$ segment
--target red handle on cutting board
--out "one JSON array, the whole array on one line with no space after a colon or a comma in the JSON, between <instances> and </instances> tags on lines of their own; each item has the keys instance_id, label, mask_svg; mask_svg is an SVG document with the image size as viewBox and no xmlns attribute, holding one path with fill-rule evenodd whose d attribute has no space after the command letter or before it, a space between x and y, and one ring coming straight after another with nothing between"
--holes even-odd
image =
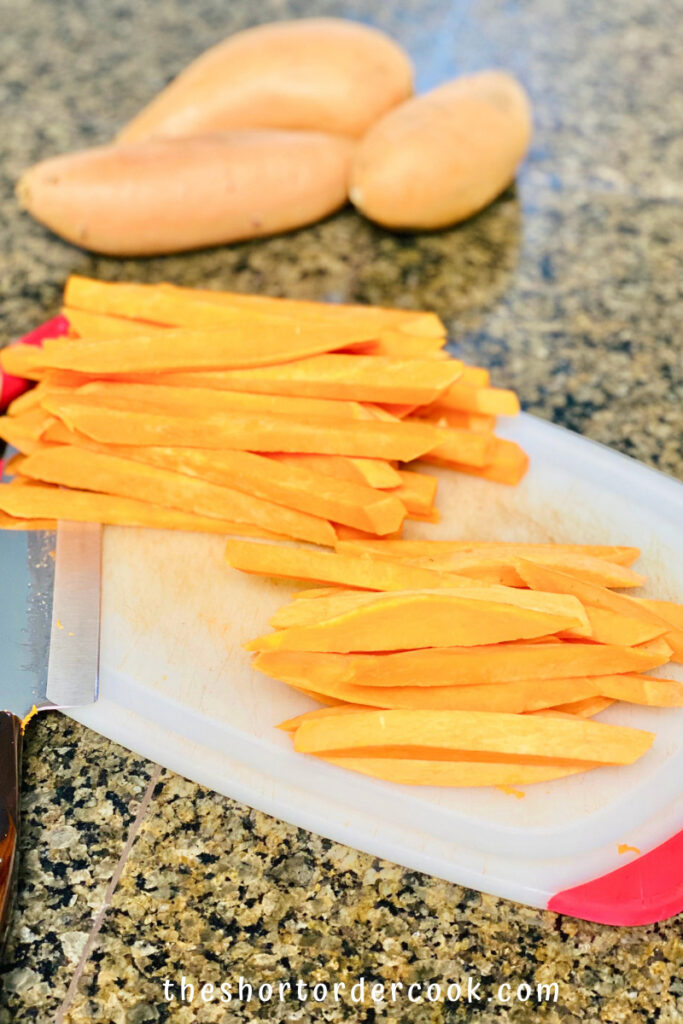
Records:
<instances>
[{"instance_id":1,"label":"red handle on cutting board","mask_svg":"<svg viewBox=\"0 0 683 1024\"><path fill-rule=\"evenodd\" d=\"M13 344L24 344L40 346L46 338L57 337L66 334L69 328L69 323L65 316L60 315L40 325ZM9 404L32 385L30 381L5 373L0 368L0 413L4 412Z\"/></svg>"}]
</instances>

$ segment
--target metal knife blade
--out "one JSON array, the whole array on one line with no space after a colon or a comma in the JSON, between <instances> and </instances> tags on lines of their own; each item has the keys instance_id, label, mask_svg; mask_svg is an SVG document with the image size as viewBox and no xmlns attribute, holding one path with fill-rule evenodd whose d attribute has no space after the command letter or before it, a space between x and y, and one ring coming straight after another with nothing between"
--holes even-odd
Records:
<instances>
[{"instance_id":1,"label":"metal knife blade","mask_svg":"<svg viewBox=\"0 0 683 1024\"><path fill-rule=\"evenodd\" d=\"M33 706L46 706L47 670L50 639L50 629L55 563L51 554L55 547L55 533L40 531L4 531L0 532L0 710L9 711L21 718L25 717Z\"/></svg>"},{"instance_id":2,"label":"metal knife blade","mask_svg":"<svg viewBox=\"0 0 683 1024\"><path fill-rule=\"evenodd\" d=\"M85 705L96 700L98 689L100 622L100 587L102 544L102 525L93 523L59 522L56 546L50 645L47 676L46 695L49 706L60 708Z\"/></svg>"}]
</instances>

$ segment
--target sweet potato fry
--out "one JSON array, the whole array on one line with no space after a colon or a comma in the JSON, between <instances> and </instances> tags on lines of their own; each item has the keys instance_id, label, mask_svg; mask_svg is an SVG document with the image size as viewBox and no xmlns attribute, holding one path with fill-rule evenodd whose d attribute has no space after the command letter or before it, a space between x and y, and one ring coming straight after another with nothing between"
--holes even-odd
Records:
<instances>
[{"instance_id":1,"label":"sweet potato fry","mask_svg":"<svg viewBox=\"0 0 683 1024\"><path fill-rule=\"evenodd\" d=\"M34 525L30 528L53 529L55 520L61 519L82 522L96 522L113 525L214 533L225 535L261 537L267 539L282 539L280 535L247 523L240 523L193 514L132 499L30 482L26 482L19 486L15 482L0 485L0 526L7 528L5 517L10 518L14 528L22 528L21 523L42 524L49 523L53 525Z\"/></svg>"},{"instance_id":2,"label":"sweet potato fry","mask_svg":"<svg viewBox=\"0 0 683 1024\"><path fill-rule=\"evenodd\" d=\"M17 530L40 530L51 531L56 529L58 522L54 519L38 519L20 518L14 517L5 512L0 507L0 529ZM0 485L0 496L3 491L6 485Z\"/></svg>"},{"instance_id":3,"label":"sweet potato fry","mask_svg":"<svg viewBox=\"0 0 683 1024\"><path fill-rule=\"evenodd\" d=\"M370 351L371 355L384 356L400 359L410 358L424 359L428 358L445 360L450 357L444 349L446 342L446 337L428 337L417 335L412 335L399 330L389 329L382 329L378 334L377 340L371 343Z\"/></svg>"},{"instance_id":4,"label":"sweet potato fry","mask_svg":"<svg viewBox=\"0 0 683 1024\"><path fill-rule=\"evenodd\" d=\"M227 544L226 559L230 565L242 571L279 578L288 578L338 584L370 591L399 591L409 589L455 587L460 582L457 577L385 561L380 564L361 556L348 556L290 547L250 544Z\"/></svg>"},{"instance_id":5,"label":"sweet potato fry","mask_svg":"<svg viewBox=\"0 0 683 1024\"><path fill-rule=\"evenodd\" d=\"M413 424L365 422L309 416L302 420L289 416L240 412L221 415L208 415L200 419L138 411L126 411L93 405L75 395L54 395L43 399L43 407L71 427L100 442L136 445L175 446L271 452L289 451L409 460L433 445L433 434L430 428L420 428Z\"/></svg>"},{"instance_id":6,"label":"sweet potato fry","mask_svg":"<svg viewBox=\"0 0 683 1024\"><path fill-rule=\"evenodd\" d=\"M383 757L387 751L398 751L400 756L421 758L424 750L434 750L453 760L468 759L466 755L497 755L502 760L506 756L521 763L528 759L535 763L552 763L554 759L609 764L631 764L647 752L654 738L651 732L579 719L554 719L538 716L472 711L392 710L362 712L305 722L297 730L294 737L294 748L301 753L334 754Z\"/></svg>"},{"instance_id":7,"label":"sweet potato fry","mask_svg":"<svg viewBox=\"0 0 683 1024\"><path fill-rule=\"evenodd\" d=\"M428 462L495 482L507 484L513 486L519 483L528 470L529 462L528 457L521 447L514 442L494 437L493 446L485 466L478 466L448 458L429 454Z\"/></svg>"},{"instance_id":8,"label":"sweet potato fry","mask_svg":"<svg viewBox=\"0 0 683 1024\"><path fill-rule=\"evenodd\" d=\"M572 629L580 636L591 636L591 625L583 606L574 598L556 594L546 594L497 586L483 587L459 585L454 591L450 589L402 591L403 594L448 596L449 594L474 601L494 601L536 611L565 616L574 622ZM339 590L337 594L316 601L294 602L282 608L271 618L270 623L275 629L319 624L358 607L365 607L385 600L385 594L351 590Z\"/></svg>"},{"instance_id":9,"label":"sweet potato fry","mask_svg":"<svg viewBox=\"0 0 683 1024\"><path fill-rule=\"evenodd\" d=\"M367 458L358 458L330 455L295 453L270 453L269 458L294 466L304 466L318 473L382 489L392 489L399 486L401 478L398 471L386 460Z\"/></svg>"},{"instance_id":10,"label":"sweet potato fry","mask_svg":"<svg viewBox=\"0 0 683 1024\"><path fill-rule=\"evenodd\" d=\"M435 313L359 305L345 305L182 287L170 284L152 285L104 282L73 275L68 280L65 291L65 303L74 307L169 324L180 323L190 326L197 322L197 306L208 306L211 312L203 315L221 316L215 307L249 313L291 318L301 322L309 320L356 326L375 332L380 329L389 328L427 337L445 338L446 329Z\"/></svg>"},{"instance_id":11,"label":"sweet potato fry","mask_svg":"<svg viewBox=\"0 0 683 1024\"><path fill-rule=\"evenodd\" d=\"M433 400L460 374L462 364L455 360L445 362L434 360L398 360L385 357L335 353L302 358L276 366L264 366L246 369L205 372L200 371L169 373L163 383L193 387L209 387L225 390L371 402L408 402L419 404Z\"/></svg>"},{"instance_id":12,"label":"sweet potato fry","mask_svg":"<svg viewBox=\"0 0 683 1024\"><path fill-rule=\"evenodd\" d=\"M254 665L261 671L276 678L307 674L311 687L320 679L338 681L367 686L411 686L478 685L490 683L606 675L632 672L641 673L666 663L669 655L660 652L588 643L535 643L525 642L472 647L431 649L382 654L357 654L348 656L307 652L272 651L258 655Z\"/></svg>"},{"instance_id":13,"label":"sweet potato fry","mask_svg":"<svg viewBox=\"0 0 683 1024\"><path fill-rule=\"evenodd\" d=\"M438 480L429 474L410 471L398 471L401 482L399 486L391 491L393 495L401 500L409 513L428 514L432 513L438 485Z\"/></svg>"},{"instance_id":14,"label":"sweet potato fry","mask_svg":"<svg viewBox=\"0 0 683 1024\"><path fill-rule=\"evenodd\" d=\"M363 336L355 335L344 329L330 328L322 332L316 327L284 323L251 325L247 323L226 326L212 331L184 328L145 332L143 324L138 336L109 339L47 339L39 356L38 366L92 374L118 376L128 373L155 373L202 370L224 370L270 366L329 352L364 341ZM427 361L427 365L440 367L444 364Z\"/></svg>"},{"instance_id":15,"label":"sweet potato fry","mask_svg":"<svg viewBox=\"0 0 683 1024\"><path fill-rule=\"evenodd\" d=\"M200 418L207 415L227 415L237 412L251 412L301 417L314 416L362 420L362 405L356 402L289 396L280 396L220 391L208 388L187 388L165 385L161 383L147 384L108 380L88 383L71 392L81 401L89 400L92 404L127 410L146 410L172 415L186 415ZM48 384L42 394L55 393Z\"/></svg>"},{"instance_id":16,"label":"sweet potato fry","mask_svg":"<svg viewBox=\"0 0 683 1024\"><path fill-rule=\"evenodd\" d=\"M490 433L494 431L496 424L496 417L477 413L466 412L459 410L446 409L442 407L436 411L430 406L420 406L411 411L416 418L421 419L439 426L472 431Z\"/></svg>"},{"instance_id":17,"label":"sweet potato fry","mask_svg":"<svg viewBox=\"0 0 683 1024\"><path fill-rule=\"evenodd\" d=\"M39 407L15 416L0 416L0 439L5 441L12 446L23 452L35 447L48 427L54 422L54 417Z\"/></svg>"},{"instance_id":18,"label":"sweet potato fry","mask_svg":"<svg viewBox=\"0 0 683 1024\"><path fill-rule=\"evenodd\" d=\"M520 408L519 401L515 392L509 390L476 385L460 378L447 389L435 404L435 412L442 408L495 416L501 415L510 416L518 415Z\"/></svg>"},{"instance_id":19,"label":"sweet potato fry","mask_svg":"<svg viewBox=\"0 0 683 1024\"><path fill-rule=\"evenodd\" d=\"M250 452L220 451L208 449L172 447L105 445L78 434L58 423L48 432L55 441L193 476L210 483L232 488L325 519L348 523L372 533L389 534L400 528L406 513L405 505L391 493L317 474L301 466L286 466Z\"/></svg>"},{"instance_id":20,"label":"sweet potato fry","mask_svg":"<svg viewBox=\"0 0 683 1024\"><path fill-rule=\"evenodd\" d=\"M579 555L602 559L620 565L630 566L640 555L640 549L633 547L602 545L586 545L551 543L532 543L499 541L443 540L403 540L397 543L384 541L378 545L373 541L367 548L378 554L388 553L391 558L417 557L443 561L452 555L471 554L504 556L508 559L518 556L543 564L545 558L551 565L562 561L564 555ZM643 599L634 599L644 604L661 604L661 602L648 602ZM683 614L680 621L683 627Z\"/></svg>"},{"instance_id":21,"label":"sweet potato fry","mask_svg":"<svg viewBox=\"0 0 683 1024\"><path fill-rule=\"evenodd\" d=\"M121 316L83 310L72 307L65 307L62 312L68 320L71 327L79 338L86 338L92 340L114 340L139 336L141 332L149 333L164 332L168 329L165 326L138 319L128 319Z\"/></svg>"},{"instance_id":22,"label":"sweet potato fry","mask_svg":"<svg viewBox=\"0 0 683 1024\"><path fill-rule=\"evenodd\" d=\"M335 532L326 520L231 489L156 467L68 446L56 446L28 456L22 466L22 473L31 478L81 489L107 493L162 505L199 515L255 525L273 533L321 544L332 544Z\"/></svg>"},{"instance_id":23,"label":"sweet potato fry","mask_svg":"<svg viewBox=\"0 0 683 1024\"><path fill-rule=\"evenodd\" d=\"M549 714L554 713L574 715L583 718L590 718L606 709L615 702L610 698L599 696L593 696L579 700L561 704L549 709L529 713L534 714Z\"/></svg>"},{"instance_id":24,"label":"sweet potato fry","mask_svg":"<svg viewBox=\"0 0 683 1024\"><path fill-rule=\"evenodd\" d=\"M587 677L582 679L548 680L541 685L536 681L465 686L421 687L417 686L375 687L328 681L318 682L310 691L314 695L331 696L354 704L374 707L425 710L452 710L520 713L552 707L562 702L596 695L597 686L593 679ZM296 677L283 677L282 682L297 685L311 685L310 681Z\"/></svg>"},{"instance_id":25,"label":"sweet potato fry","mask_svg":"<svg viewBox=\"0 0 683 1024\"><path fill-rule=\"evenodd\" d=\"M495 456L497 440L493 435L485 432L477 432L447 428L438 428L440 439L435 448L421 458L424 462L436 465L464 464L475 467L483 467L491 463ZM425 422L410 417L401 422Z\"/></svg>"},{"instance_id":26,"label":"sweet potato fry","mask_svg":"<svg viewBox=\"0 0 683 1024\"><path fill-rule=\"evenodd\" d=\"M350 610L320 624L285 629L253 640L247 646L248 650L289 650L326 652L391 651L410 649L491 644L543 635L572 627L575 620L565 614L538 611L494 600L469 600L452 592L386 594L383 600Z\"/></svg>"},{"instance_id":27,"label":"sweet potato fry","mask_svg":"<svg viewBox=\"0 0 683 1024\"><path fill-rule=\"evenodd\" d=\"M337 546L340 551L363 551L375 556L386 557L432 568L438 567L444 570L486 579L498 569L504 585L521 587L526 583L517 567L518 557L549 568L555 568L587 583L596 583L604 587L630 587L642 584L645 578L624 565L609 562L606 557L596 557L578 550L574 551L560 546L515 544L497 547L493 545L450 546L451 542L399 540L379 541L371 539L364 542L339 542ZM621 608L621 614L644 618L627 605ZM571 592L562 590L557 583L552 589L556 592Z\"/></svg>"},{"instance_id":28,"label":"sweet potato fry","mask_svg":"<svg viewBox=\"0 0 683 1024\"><path fill-rule=\"evenodd\" d=\"M375 757L367 758L317 755L325 762L372 777L406 785L434 786L445 787L518 786L549 781L591 770L592 766L588 764L572 767L558 767L541 765L422 760L403 758Z\"/></svg>"},{"instance_id":29,"label":"sweet potato fry","mask_svg":"<svg viewBox=\"0 0 683 1024\"><path fill-rule=\"evenodd\" d=\"M683 604L670 601L665 601L642 598L632 598L636 603L668 622L677 630L683 630Z\"/></svg>"},{"instance_id":30,"label":"sweet potato fry","mask_svg":"<svg viewBox=\"0 0 683 1024\"><path fill-rule=\"evenodd\" d=\"M597 642L609 644L619 644L625 646L632 646L649 641L665 634L667 627L663 624L657 624L633 617L622 615L610 610L588 606L586 610L592 629L592 638Z\"/></svg>"}]
</instances>

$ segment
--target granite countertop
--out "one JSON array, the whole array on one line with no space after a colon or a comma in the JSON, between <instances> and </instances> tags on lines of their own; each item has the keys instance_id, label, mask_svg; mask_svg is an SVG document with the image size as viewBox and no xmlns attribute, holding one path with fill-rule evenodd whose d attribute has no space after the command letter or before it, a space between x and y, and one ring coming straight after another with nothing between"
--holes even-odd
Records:
<instances>
[{"instance_id":1,"label":"granite countertop","mask_svg":"<svg viewBox=\"0 0 683 1024\"><path fill-rule=\"evenodd\" d=\"M577 4L564 0L468 3L463 0L309 0L163 2L123 0L3 0L0 46L0 104L6 115L0 140L0 212L6 227L0 259L2 343L56 312L64 279L71 270L112 279L167 280L299 296L434 308L448 324L455 351L490 367L495 382L517 388L526 409L612 446L674 475L683 476L683 367L674 322L680 314L680 262L683 234L678 127L683 116L676 46L676 7L639 0ZM284 1020L428 1021L683 1022L683 920L625 930L594 925L515 905L382 862L268 817L178 777L54 713L37 719L27 729L19 894L5 958L0 1021L133 1024ZM87 254L56 239L18 211L11 190L22 168L39 158L106 139L191 57L223 36L258 20L314 13L356 16L387 28L412 52L422 89L458 72L498 65L515 71L532 94L536 116L535 144L517 184L482 214L454 230L416 236L387 234L347 210L314 227L273 239L169 258L116 261ZM557 1004L407 1005L374 1009L348 1005L262 1006L165 1002L162 982L183 976L199 985L244 976L258 984L303 977L311 983L363 976L370 981L484 980L560 983Z\"/></svg>"}]
</instances>

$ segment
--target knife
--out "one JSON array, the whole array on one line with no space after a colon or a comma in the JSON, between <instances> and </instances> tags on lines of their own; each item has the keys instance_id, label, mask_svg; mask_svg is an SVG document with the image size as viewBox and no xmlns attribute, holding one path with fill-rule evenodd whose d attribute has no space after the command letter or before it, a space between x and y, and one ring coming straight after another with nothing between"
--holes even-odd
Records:
<instances>
[{"instance_id":1,"label":"knife","mask_svg":"<svg viewBox=\"0 0 683 1024\"><path fill-rule=\"evenodd\" d=\"M97 700L99 653L100 593L102 528L100 524L60 523L56 532L0 530L0 566L3 572L0 587L0 787L0 940L5 940L16 872L19 819L19 794L23 732L27 720L39 710L87 705ZM69 323L58 316L21 339L24 343L40 345L44 338L63 334ZM0 410L30 386L29 382L0 373Z\"/></svg>"},{"instance_id":2,"label":"knife","mask_svg":"<svg viewBox=\"0 0 683 1024\"><path fill-rule=\"evenodd\" d=\"M0 679L0 935L5 933L14 888L19 820L19 793L22 740L25 722L37 711L86 705L96 700L98 685L101 545L102 528L99 524L59 523L57 532L0 530L0 565L2 569L2 588L0 592L0 649L2 656Z\"/></svg>"}]
</instances>

